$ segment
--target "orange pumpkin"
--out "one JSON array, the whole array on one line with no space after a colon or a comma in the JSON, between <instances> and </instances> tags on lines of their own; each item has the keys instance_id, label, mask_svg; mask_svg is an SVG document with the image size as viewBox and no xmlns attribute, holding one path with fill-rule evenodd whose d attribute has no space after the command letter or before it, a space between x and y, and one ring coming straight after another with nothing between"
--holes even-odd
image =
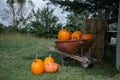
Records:
<instances>
[{"instance_id":1,"label":"orange pumpkin","mask_svg":"<svg viewBox=\"0 0 120 80\"><path fill-rule=\"evenodd\" d=\"M82 41L83 40L93 39L93 35L91 34L83 34L81 37Z\"/></svg>"},{"instance_id":2,"label":"orange pumpkin","mask_svg":"<svg viewBox=\"0 0 120 80\"><path fill-rule=\"evenodd\" d=\"M55 61L51 56L50 54L48 58L47 56L44 60L44 64L52 63L56 62Z\"/></svg>"},{"instance_id":3,"label":"orange pumpkin","mask_svg":"<svg viewBox=\"0 0 120 80\"><path fill-rule=\"evenodd\" d=\"M33 74L41 74L46 70L44 68L44 64L42 60L40 59L34 59L36 60L32 62L31 66L31 70Z\"/></svg>"},{"instance_id":4,"label":"orange pumpkin","mask_svg":"<svg viewBox=\"0 0 120 80\"><path fill-rule=\"evenodd\" d=\"M63 29L61 29L58 33L58 39L61 40L70 40L71 36L71 35L70 31Z\"/></svg>"},{"instance_id":5,"label":"orange pumpkin","mask_svg":"<svg viewBox=\"0 0 120 80\"><path fill-rule=\"evenodd\" d=\"M55 72L59 70L59 67L57 63L47 63L49 64L45 64L45 71L48 72Z\"/></svg>"},{"instance_id":6,"label":"orange pumpkin","mask_svg":"<svg viewBox=\"0 0 120 80\"><path fill-rule=\"evenodd\" d=\"M72 33L69 29L68 31L70 34L71 37Z\"/></svg>"},{"instance_id":7,"label":"orange pumpkin","mask_svg":"<svg viewBox=\"0 0 120 80\"><path fill-rule=\"evenodd\" d=\"M71 38L73 40L80 40L82 35L82 32L80 31L76 31L72 33Z\"/></svg>"}]
</instances>

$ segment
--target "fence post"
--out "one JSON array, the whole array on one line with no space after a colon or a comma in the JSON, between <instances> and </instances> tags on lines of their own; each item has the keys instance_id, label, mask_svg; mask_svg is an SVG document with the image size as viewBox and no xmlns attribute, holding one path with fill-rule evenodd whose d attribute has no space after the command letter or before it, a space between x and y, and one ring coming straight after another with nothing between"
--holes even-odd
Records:
<instances>
[{"instance_id":1,"label":"fence post","mask_svg":"<svg viewBox=\"0 0 120 80\"><path fill-rule=\"evenodd\" d=\"M116 67L119 72L120 72L120 0L119 2L119 10L118 21L118 25L117 36L116 49Z\"/></svg>"}]
</instances>

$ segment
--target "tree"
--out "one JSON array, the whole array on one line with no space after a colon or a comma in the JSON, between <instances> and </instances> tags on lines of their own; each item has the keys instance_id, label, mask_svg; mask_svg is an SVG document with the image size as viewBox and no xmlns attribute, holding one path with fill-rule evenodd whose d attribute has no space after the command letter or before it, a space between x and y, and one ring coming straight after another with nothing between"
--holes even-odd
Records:
<instances>
[{"instance_id":1,"label":"tree","mask_svg":"<svg viewBox=\"0 0 120 80\"><path fill-rule=\"evenodd\" d=\"M117 38L116 51L116 67L119 72L120 72L120 0L119 3L119 9L118 22L118 27L117 34Z\"/></svg>"},{"instance_id":2,"label":"tree","mask_svg":"<svg viewBox=\"0 0 120 80\"><path fill-rule=\"evenodd\" d=\"M54 28L57 28L59 24L57 23L58 19L57 17L53 15L54 10L53 9L49 9L47 6L46 8L44 8L41 10L38 8L37 12L33 11L35 19L35 21L32 21L31 27L32 25L32 30L33 32L41 37L50 37L56 33L52 33L55 31L52 31L56 29Z\"/></svg>"},{"instance_id":3,"label":"tree","mask_svg":"<svg viewBox=\"0 0 120 80\"><path fill-rule=\"evenodd\" d=\"M68 15L67 20L66 28L70 30L70 31L81 30L83 21L84 18L88 17L90 13L89 14L88 10L85 10L85 11L79 14L77 13L72 13Z\"/></svg>"},{"instance_id":4,"label":"tree","mask_svg":"<svg viewBox=\"0 0 120 80\"><path fill-rule=\"evenodd\" d=\"M94 17L98 16L96 17L102 17L106 19L107 21L115 19L113 20L116 21L117 21L117 19L116 15L118 15L118 1L120 0L109 0L111 1L107 0L71 0L73 1L69 0L50 0L53 4L57 4L61 5L61 8L62 6L64 10L68 11L72 11L72 12L80 14L80 13L86 11L84 10L88 10L93 16Z\"/></svg>"},{"instance_id":5,"label":"tree","mask_svg":"<svg viewBox=\"0 0 120 80\"><path fill-rule=\"evenodd\" d=\"M0 33L2 33L4 29L3 25L4 27L4 25L0 23Z\"/></svg>"},{"instance_id":6,"label":"tree","mask_svg":"<svg viewBox=\"0 0 120 80\"><path fill-rule=\"evenodd\" d=\"M33 7L33 4L31 0L7 0L7 6L8 6L6 10L6 14L10 16L6 18L9 18L10 19L10 23L12 27L13 25L13 30L15 31L22 27L27 23L28 19L29 19L33 16L32 15L31 11Z\"/></svg>"}]
</instances>

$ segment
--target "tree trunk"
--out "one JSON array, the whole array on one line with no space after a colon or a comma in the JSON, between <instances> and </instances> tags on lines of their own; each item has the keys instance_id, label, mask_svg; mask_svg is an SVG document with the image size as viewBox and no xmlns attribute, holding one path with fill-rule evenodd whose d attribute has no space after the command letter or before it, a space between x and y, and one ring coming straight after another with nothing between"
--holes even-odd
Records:
<instances>
[{"instance_id":1,"label":"tree trunk","mask_svg":"<svg viewBox=\"0 0 120 80\"><path fill-rule=\"evenodd\" d=\"M96 58L97 58L98 61L101 61L103 57L104 51L105 37L105 31L107 27L104 19L96 18L93 18L89 19L84 19L83 27L82 31L84 32L82 33L88 33L92 34L95 38L95 42L92 47L92 52L91 50L92 53L91 54Z\"/></svg>"},{"instance_id":2,"label":"tree trunk","mask_svg":"<svg viewBox=\"0 0 120 80\"><path fill-rule=\"evenodd\" d=\"M116 51L116 67L119 72L120 72L120 0L119 3L119 9L118 22L118 27L117 34L117 38Z\"/></svg>"}]
</instances>

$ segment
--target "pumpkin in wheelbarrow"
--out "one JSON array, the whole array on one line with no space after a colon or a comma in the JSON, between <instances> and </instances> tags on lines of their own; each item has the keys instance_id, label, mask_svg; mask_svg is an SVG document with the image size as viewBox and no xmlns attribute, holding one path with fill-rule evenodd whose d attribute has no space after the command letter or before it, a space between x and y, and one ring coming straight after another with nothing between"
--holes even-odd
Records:
<instances>
[{"instance_id":1,"label":"pumpkin in wheelbarrow","mask_svg":"<svg viewBox=\"0 0 120 80\"><path fill-rule=\"evenodd\" d=\"M93 39L93 35L91 34L83 34L81 37L82 40L86 40Z\"/></svg>"},{"instance_id":2,"label":"pumpkin in wheelbarrow","mask_svg":"<svg viewBox=\"0 0 120 80\"><path fill-rule=\"evenodd\" d=\"M71 34L71 39L74 40L80 40L83 33L80 31L76 31Z\"/></svg>"},{"instance_id":3,"label":"pumpkin in wheelbarrow","mask_svg":"<svg viewBox=\"0 0 120 80\"><path fill-rule=\"evenodd\" d=\"M91 40L73 40L59 41L55 41L56 46L59 51L70 54L73 54L81 52L81 49L85 52L91 47L94 41L93 39Z\"/></svg>"},{"instance_id":4,"label":"pumpkin in wheelbarrow","mask_svg":"<svg viewBox=\"0 0 120 80\"><path fill-rule=\"evenodd\" d=\"M58 33L58 39L61 40L70 40L71 36L71 32L65 29L61 29Z\"/></svg>"}]
</instances>

